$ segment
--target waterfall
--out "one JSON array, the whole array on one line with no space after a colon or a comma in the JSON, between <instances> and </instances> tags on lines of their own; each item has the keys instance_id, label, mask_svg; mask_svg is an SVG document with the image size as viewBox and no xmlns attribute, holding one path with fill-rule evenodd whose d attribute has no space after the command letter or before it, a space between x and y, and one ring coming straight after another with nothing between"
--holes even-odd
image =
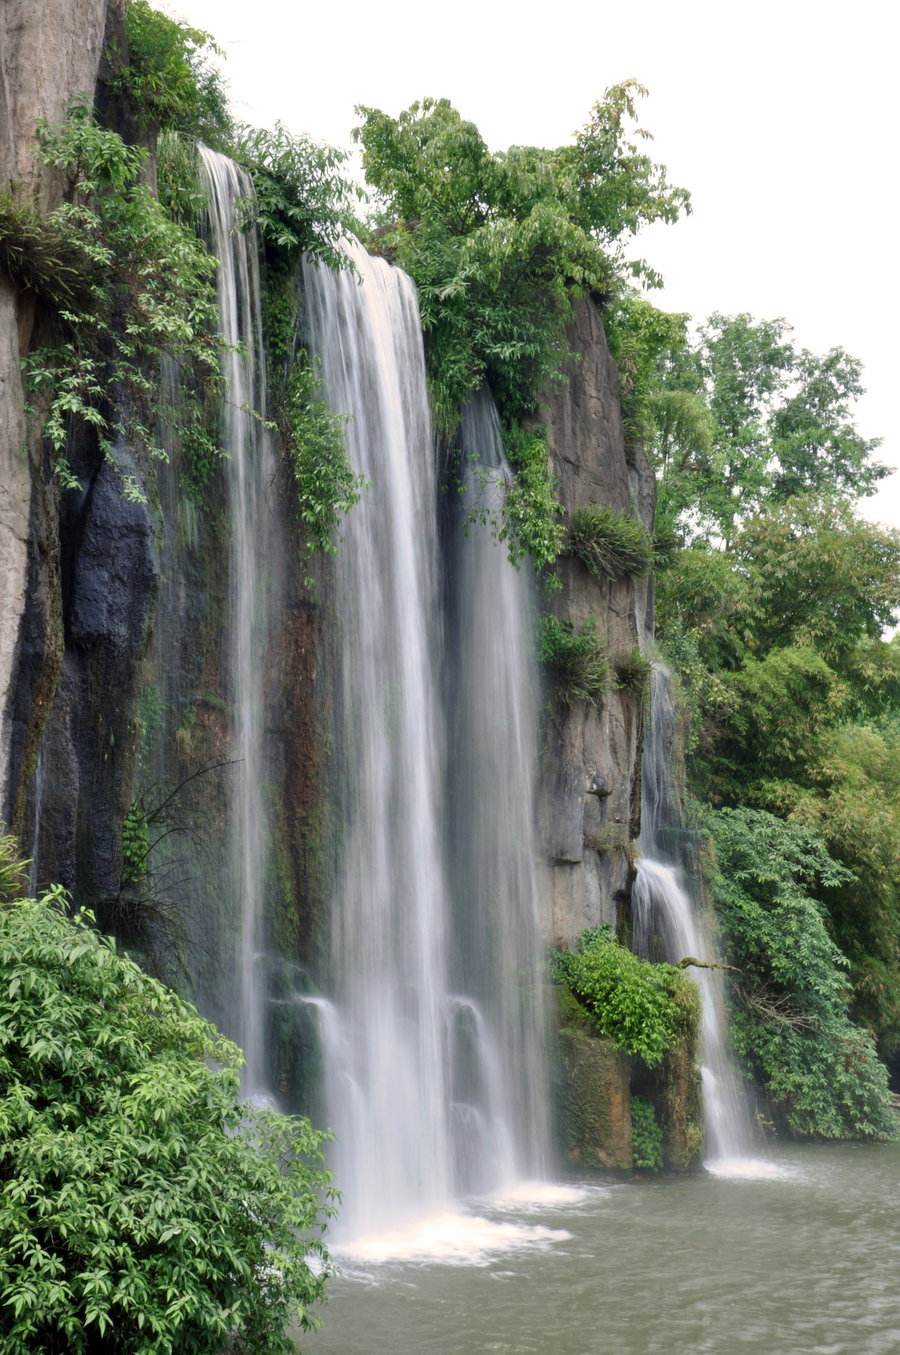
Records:
<instances>
[{"instance_id":1,"label":"waterfall","mask_svg":"<svg viewBox=\"0 0 900 1355\"><path fill-rule=\"evenodd\" d=\"M662 664L653 667L650 712L643 750L640 848L645 855L639 860L632 895L633 939L636 952L646 958L676 962L687 957L707 962L716 959L705 925L679 881L673 845L680 826L671 768L672 741L675 721L670 675ZM721 971L696 967L690 971L700 990L702 1005L701 1052L705 1129L705 1164L714 1169L718 1163L733 1163L749 1158L751 1144L747 1112L726 1050L726 1022ZM652 858L667 857L670 864Z\"/></svg>"},{"instance_id":2,"label":"waterfall","mask_svg":"<svg viewBox=\"0 0 900 1355\"><path fill-rule=\"evenodd\" d=\"M233 716L235 764L230 812L230 858L225 871L225 886L241 919L234 963L239 982L231 986L239 992L239 1009L231 1023L245 1054L244 1093L253 1096L265 1094L263 1012L264 993L262 919L267 862L265 796L263 777L263 694L268 625L266 600L269 518L264 493L274 474L274 455L262 423L247 411L264 409L265 379L261 322L257 240L254 232L234 232L235 201L252 193L251 179L226 157L201 147L202 170L209 201L210 248L219 260L218 287L221 330L227 342L236 347L222 355L225 389L222 405L222 441L228 453L228 496L232 534L229 564L230 623L223 641Z\"/></svg>"},{"instance_id":3,"label":"waterfall","mask_svg":"<svg viewBox=\"0 0 900 1355\"><path fill-rule=\"evenodd\" d=\"M451 615L445 688L450 732L449 784L451 789L448 851L459 931L456 963L460 988L477 997L502 1054L503 1075L492 1078L497 1113L512 1135L507 1170L517 1175L543 1175L547 1165L547 1085L540 929L534 843L534 785L537 760L537 695L539 684L533 635L533 581L530 569L510 566L505 545L495 540L489 523L473 522L457 537L453 554ZM463 469L463 502L485 510L489 521L496 517L512 473L504 457L498 416L489 392L483 391L463 409L460 441Z\"/></svg>"},{"instance_id":4,"label":"waterfall","mask_svg":"<svg viewBox=\"0 0 900 1355\"><path fill-rule=\"evenodd\" d=\"M541 1020L535 1011L536 973L525 964L516 931L528 931L527 949L536 947L531 870L530 769L507 759L502 743L533 759L534 719L527 701L502 690L513 667L527 687L530 663L504 618L509 594L495 571L451 638L444 627L439 551L437 467L426 390L422 337L415 289L407 277L353 244L346 246L358 274L304 267L309 331L332 409L348 414L347 455L371 485L344 525L335 581L341 670L335 722L344 830L331 921L332 1001L316 1003L325 1056L327 1114L337 1136L333 1167L344 1198L339 1237L347 1239L445 1209L460 1194L495 1190L542 1164L544 1132L536 1102L545 1098L539 1057L527 1068ZM468 807L448 834L447 759L461 788L462 768L472 768ZM459 676L450 722L445 717L441 678L453 647ZM492 847L475 835L503 822L503 833L524 835ZM484 651L475 675L460 654ZM471 585L480 555L460 562ZM510 723L485 741L489 724L499 719ZM485 611L492 588L493 626ZM481 742L478 770L473 745ZM489 657L497 641L504 653ZM504 553L487 541L494 558Z\"/></svg>"}]
</instances>

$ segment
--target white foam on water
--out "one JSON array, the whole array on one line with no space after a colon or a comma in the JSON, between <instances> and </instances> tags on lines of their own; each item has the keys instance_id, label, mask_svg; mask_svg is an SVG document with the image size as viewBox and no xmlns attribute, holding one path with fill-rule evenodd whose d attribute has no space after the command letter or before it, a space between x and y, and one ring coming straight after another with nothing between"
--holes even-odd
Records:
<instances>
[{"instance_id":1,"label":"white foam on water","mask_svg":"<svg viewBox=\"0 0 900 1355\"><path fill-rule=\"evenodd\" d=\"M449 1211L427 1217L400 1228L357 1237L341 1244L333 1252L340 1262L379 1264L394 1262L436 1262L441 1264L487 1266L500 1255L527 1250L547 1250L557 1243L568 1240L572 1235L566 1230L510 1221L500 1221L454 1211Z\"/></svg>"},{"instance_id":2,"label":"white foam on water","mask_svg":"<svg viewBox=\"0 0 900 1355\"><path fill-rule=\"evenodd\" d=\"M525 1180L489 1200L491 1208L501 1211L536 1211L546 1209L569 1208L577 1206L607 1192L604 1187L578 1186L556 1182Z\"/></svg>"},{"instance_id":3,"label":"white foam on water","mask_svg":"<svg viewBox=\"0 0 900 1355\"><path fill-rule=\"evenodd\" d=\"M782 1179L792 1174L789 1169L769 1160L741 1158L721 1158L705 1161L703 1165L706 1171L716 1177L743 1180L769 1180Z\"/></svg>"}]
</instances>

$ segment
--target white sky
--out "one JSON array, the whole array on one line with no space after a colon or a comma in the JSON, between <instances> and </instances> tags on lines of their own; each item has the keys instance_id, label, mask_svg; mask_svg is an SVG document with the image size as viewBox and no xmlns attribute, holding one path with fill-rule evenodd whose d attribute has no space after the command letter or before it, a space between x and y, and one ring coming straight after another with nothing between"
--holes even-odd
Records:
<instances>
[{"instance_id":1,"label":"white sky","mask_svg":"<svg viewBox=\"0 0 900 1355\"><path fill-rule=\"evenodd\" d=\"M789 320L797 342L819 353L839 344L864 361L867 394L858 406L860 431L884 439L879 458L900 467L900 416L894 395L900 350L900 290L897 254L900 17L893 0L767 0L738 4L730 0L545 1L531 9L491 0L454 0L439 7L416 0L349 0L292 7L281 0L164 0L169 12L212 33L227 54L225 68L237 116L270 127L278 118L292 130L347 148L357 103L376 106L393 115L423 96L448 97L495 150L514 144L562 145L588 118L591 106L609 85L634 76L650 90L641 107L641 124L653 133L651 156L667 166L670 182L691 189L694 216L644 232L632 249L663 272L667 287L653 296L655 304L702 319L713 310ZM900 526L900 473L865 508L868 516Z\"/></svg>"}]
</instances>

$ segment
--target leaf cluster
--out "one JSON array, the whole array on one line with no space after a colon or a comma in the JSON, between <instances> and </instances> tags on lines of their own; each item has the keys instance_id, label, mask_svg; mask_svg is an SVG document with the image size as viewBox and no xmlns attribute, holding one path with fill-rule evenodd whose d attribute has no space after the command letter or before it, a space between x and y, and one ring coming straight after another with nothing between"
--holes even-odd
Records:
<instances>
[{"instance_id":1,"label":"leaf cluster","mask_svg":"<svg viewBox=\"0 0 900 1355\"><path fill-rule=\"evenodd\" d=\"M889 1105L886 1069L879 1063L872 1038L852 1023L848 1011L847 960L828 935L824 908L814 895L817 890L845 887L853 878L849 870L831 857L819 835L762 811L741 808L713 813L709 820L715 841L718 873L714 882L714 902L732 960L743 972L732 988L732 1043L781 1108L790 1128L798 1134L830 1138L896 1137L897 1127Z\"/></svg>"},{"instance_id":2,"label":"leaf cluster","mask_svg":"<svg viewBox=\"0 0 900 1355\"><path fill-rule=\"evenodd\" d=\"M310 1305L321 1299L332 1268L320 1238L335 1197L320 1162L322 1137L304 1120L257 1109L239 1100L240 1053L188 1005L115 952L113 943L93 932L87 915L66 918L62 893L55 887L41 899L15 902L0 914L0 1296L4 1351L37 1353L170 1352L217 1355L223 1350L286 1353L293 1348L283 1332L289 1318L311 1326Z\"/></svg>"},{"instance_id":3,"label":"leaf cluster","mask_svg":"<svg viewBox=\"0 0 900 1355\"><path fill-rule=\"evenodd\" d=\"M663 1131L657 1120L653 1105L640 1096L631 1096L632 1147L633 1166L642 1170L661 1171L663 1166Z\"/></svg>"},{"instance_id":4,"label":"leaf cluster","mask_svg":"<svg viewBox=\"0 0 900 1355\"><path fill-rule=\"evenodd\" d=\"M608 689L610 672L608 656L599 636L595 618L589 615L576 631L571 623L563 621L551 614L544 614L541 619L538 641L539 659L551 683L556 698L568 707L582 701L597 705L601 702Z\"/></svg>"},{"instance_id":5,"label":"leaf cluster","mask_svg":"<svg viewBox=\"0 0 900 1355\"><path fill-rule=\"evenodd\" d=\"M86 103L77 100L61 128L40 123L41 151L45 163L68 172L71 198L49 221L89 262L92 275L90 305L60 311L61 335L55 343L31 351L25 362L28 382L64 488L74 484L65 454L71 423L78 420L95 428L102 447L110 454L116 441L129 441L152 451L157 413L157 371L163 356L172 357L214 389L220 381L218 313L213 277L217 265L191 230L171 219L140 178L146 153L126 143L114 132L97 126ZM110 407L109 391L120 393L115 409ZM137 484L126 485L126 491L140 496Z\"/></svg>"},{"instance_id":6,"label":"leaf cluster","mask_svg":"<svg viewBox=\"0 0 900 1355\"><path fill-rule=\"evenodd\" d=\"M646 576L653 564L653 545L650 535L634 517L607 504L596 503L574 511L568 537L568 548L597 580L611 580L626 575L640 578Z\"/></svg>"},{"instance_id":7,"label":"leaf cluster","mask_svg":"<svg viewBox=\"0 0 900 1355\"><path fill-rule=\"evenodd\" d=\"M542 425L528 429L515 424L504 429L504 451L515 472L514 481L505 484L498 535L499 540L508 542L508 557L515 566L526 556L530 556L536 570L540 571L553 564L560 552L564 539L564 529L561 520L564 511L558 500L556 483L549 467L546 428ZM549 591L554 591L555 575L546 573L545 583Z\"/></svg>"},{"instance_id":8,"label":"leaf cluster","mask_svg":"<svg viewBox=\"0 0 900 1355\"><path fill-rule=\"evenodd\" d=\"M393 118L372 107L357 108L364 121L354 135L362 144L366 178L376 191L384 225L378 245L410 273L418 285L437 423L446 432L455 427L459 405L487 380L506 423L523 421L569 356L564 334L574 299L608 289L622 268L622 243L646 222L674 219L689 206L687 193L667 185L664 170L637 149L646 132L629 129L642 88L633 81L609 89L572 145L553 150L516 146L503 153L490 153L474 124L463 119L447 100L425 99Z\"/></svg>"},{"instance_id":9,"label":"leaf cluster","mask_svg":"<svg viewBox=\"0 0 900 1355\"><path fill-rule=\"evenodd\" d=\"M839 497L847 501L873 493L889 469L871 458L880 440L863 438L855 427L853 406L863 392L860 362L838 346L820 357L793 344L790 326L782 319L756 321L747 313L730 316L714 313L691 342L678 341L658 350L655 371L651 374L645 445L658 466L660 507L666 516L681 523L694 537L732 542L741 524L769 506L806 495Z\"/></svg>"},{"instance_id":10,"label":"leaf cluster","mask_svg":"<svg viewBox=\"0 0 900 1355\"><path fill-rule=\"evenodd\" d=\"M226 88L215 58L223 56L211 34L175 19L154 8L145 0L130 0L126 13L127 60L111 83L112 92L128 96L140 124L153 131L173 131L223 150L231 135L232 121L228 110Z\"/></svg>"},{"instance_id":11,"label":"leaf cluster","mask_svg":"<svg viewBox=\"0 0 900 1355\"><path fill-rule=\"evenodd\" d=\"M554 982L564 985L579 1002L598 1031L622 1050L639 1055L650 1068L657 1067L676 1042L686 1023L699 1020L699 997L695 985L676 967L642 960L626 947L615 941L608 926L583 931L577 939L574 951L551 951L551 974Z\"/></svg>"},{"instance_id":12,"label":"leaf cluster","mask_svg":"<svg viewBox=\"0 0 900 1355\"><path fill-rule=\"evenodd\" d=\"M344 175L343 168L348 158L347 153L291 132L278 121L273 130L237 126L229 153L251 176L255 192L239 204L239 225L244 229L257 228L268 258L296 268L303 253L336 270L351 266L339 243L357 226L352 203L361 201L365 194Z\"/></svg>"},{"instance_id":13,"label":"leaf cluster","mask_svg":"<svg viewBox=\"0 0 900 1355\"><path fill-rule=\"evenodd\" d=\"M0 193L0 260L20 288L26 288L53 307L76 310L93 305L96 278L91 257L57 218L45 216L33 208L17 203L8 193Z\"/></svg>"},{"instance_id":14,"label":"leaf cluster","mask_svg":"<svg viewBox=\"0 0 900 1355\"><path fill-rule=\"evenodd\" d=\"M122 885L133 885L140 881L145 872L150 849L149 828L147 817L139 801L132 801L123 822L122 839Z\"/></svg>"},{"instance_id":15,"label":"leaf cluster","mask_svg":"<svg viewBox=\"0 0 900 1355\"><path fill-rule=\"evenodd\" d=\"M342 519L358 501L366 478L354 472L346 453L343 431L347 418L334 414L323 397L312 359L301 348L290 368L279 412L279 423L296 490L296 508L305 538L305 560L317 552L336 554L334 537Z\"/></svg>"}]
</instances>

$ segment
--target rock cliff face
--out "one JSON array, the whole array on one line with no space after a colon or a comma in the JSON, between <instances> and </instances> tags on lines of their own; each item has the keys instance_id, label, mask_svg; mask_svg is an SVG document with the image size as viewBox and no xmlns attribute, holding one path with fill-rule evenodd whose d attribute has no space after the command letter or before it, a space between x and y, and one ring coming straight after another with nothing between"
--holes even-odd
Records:
<instances>
[{"instance_id":1,"label":"rock cliff face","mask_svg":"<svg viewBox=\"0 0 900 1355\"><path fill-rule=\"evenodd\" d=\"M0 268L0 573L4 591L0 625L0 818L13 819L30 715L15 698L23 674L32 694L31 704L46 714L60 660L58 588L59 569L52 522L55 504L45 485L42 448L27 439L20 361L28 349L36 320L36 300ZM36 154L36 120L62 121L70 98L80 90L93 90L99 69L108 0L6 0L0 12L0 191L46 212L62 202L63 187L58 175L45 170Z\"/></svg>"},{"instance_id":2,"label":"rock cliff face","mask_svg":"<svg viewBox=\"0 0 900 1355\"><path fill-rule=\"evenodd\" d=\"M599 707L580 701L571 708L550 704L542 752L538 816L540 832L549 863L545 932L552 945L569 945L582 929L607 922L616 930L627 921L627 906L633 870L631 844L638 832L640 751L642 714L640 697L628 691L611 690ZM551 398L548 409L551 463L558 480L560 499L570 519L573 511L598 502L631 513L651 528L654 503L654 480L645 458L626 459L616 366L610 354L596 307L588 300L579 307L569 334L570 347L581 359L570 364L566 382ZM577 627L591 615L607 643L612 664L630 654L647 627L648 585L627 575L599 583L576 558L567 555L556 566L562 586L550 605L557 616Z\"/></svg>"},{"instance_id":3,"label":"rock cliff face","mask_svg":"<svg viewBox=\"0 0 900 1355\"><path fill-rule=\"evenodd\" d=\"M0 566L5 588L0 626L0 818L15 828L26 852L33 855L41 817L41 880L60 880L89 904L118 891L121 875L121 827L130 797L135 752L137 679L157 592L155 527L148 507L127 501L119 475L88 434L75 440L67 455L82 488L60 495L40 434L25 421L21 359L52 332L52 319L38 299L0 269ZM0 12L0 189L19 203L48 214L63 202L65 179L44 167L37 152L36 121L62 122L76 93L94 94L111 34L121 48L124 0L8 0ZM147 466L136 466L130 448L119 447L116 460L149 486L153 480Z\"/></svg>"}]
</instances>

